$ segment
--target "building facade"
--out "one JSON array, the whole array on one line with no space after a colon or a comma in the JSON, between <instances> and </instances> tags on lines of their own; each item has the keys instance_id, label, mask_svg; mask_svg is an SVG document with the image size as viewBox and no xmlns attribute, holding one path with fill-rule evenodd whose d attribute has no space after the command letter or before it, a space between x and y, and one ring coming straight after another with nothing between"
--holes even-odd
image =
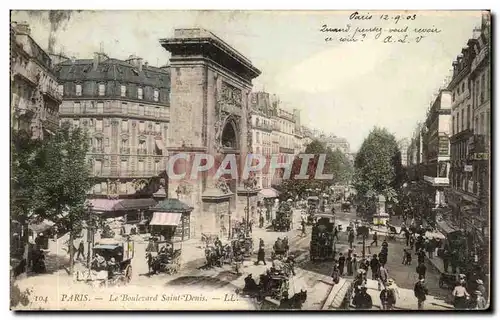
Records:
<instances>
[{"instance_id":1,"label":"building facade","mask_svg":"<svg viewBox=\"0 0 500 320\"><path fill-rule=\"evenodd\" d=\"M52 135L59 126L59 109L62 99L58 89L58 81L52 70L52 62L50 57L30 36L31 29L27 24L13 22L10 27L10 51L11 67L10 71L11 99L11 128L16 131L26 131L33 139L42 139L48 135Z\"/></svg>"},{"instance_id":2,"label":"building facade","mask_svg":"<svg viewBox=\"0 0 500 320\"><path fill-rule=\"evenodd\" d=\"M406 138L399 140L398 143L399 148L401 155L401 162L402 166L407 167L408 165L408 161L407 163L408 157L408 149L410 145L411 142L410 139Z\"/></svg>"},{"instance_id":3,"label":"building facade","mask_svg":"<svg viewBox=\"0 0 500 320\"><path fill-rule=\"evenodd\" d=\"M168 136L170 81L170 68L158 68L149 66L140 58L131 56L128 60L124 61L108 57L103 53L95 53L93 59L66 60L56 65L54 70L59 80L59 93L64 97L60 110L61 122L66 121L76 127L81 127L87 130L91 146L88 156L96 182L89 195L91 199L109 199L110 207L115 199L139 197L144 190L149 197L155 190L147 190L151 179L158 176L165 171L167 152L166 154L165 142Z\"/></svg>"},{"instance_id":4,"label":"building facade","mask_svg":"<svg viewBox=\"0 0 500 320\"><path fill-rule=\"evenodd\" d=\"M424 181L430 185L429 194L435 206L445 203L444 193L444 189L449 186L450 154L449 140L450 136L451 100L451 92L447 90L440 90L427 115L423 132Z\"/></svg>"},{"instance_id":5,"label":"building facade","mask_svg":"<svg viewBox=\"0 0 500 320\"><path fill-rule=\"evenodd\" d=\"M487 236L490 207L489 201L490 195L490 165L489 161L490 147L490 100L491 92L490 81L491 77L490 58L490 30L489 15L485 15L483 19L481 28L474 29L473 38L469 40L466 47L453 65L457 72L457 78L466 84L466 96L465 103L462 102L462 109L459 108L461 100L457 96L456 111L452 127L454 133L451 158L453 166L450 196L450 205L453 210L453 218L458 226L476 235L476 239L483 239ZM457 93L460 88L458 81L453 81L449 84ZM460 68L460 61L466 58L467 67Z\"/></svg>"}]
</instances>

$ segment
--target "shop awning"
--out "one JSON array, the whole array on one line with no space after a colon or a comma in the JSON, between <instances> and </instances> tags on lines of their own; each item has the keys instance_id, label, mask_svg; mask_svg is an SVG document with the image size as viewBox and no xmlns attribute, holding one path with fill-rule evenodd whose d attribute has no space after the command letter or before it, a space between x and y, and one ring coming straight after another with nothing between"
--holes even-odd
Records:
<instances>
[{"instance_id":1,"label":"shop awning","mask_svg":"<svg viewBox=\"0 0 500 320\"><path fill-rule=\"evenodd\" d=\"M163 151L165 148L164 144L162 139L155 139L155 143L157 148L161 151Z\"/></svg>"},{"instance_id":2,"label":"shop awning","mask_svg":"<svg viewBox=\"0 0 500 320\"><path fill-rule=\"evenodd\" d=\"M266 189L262 189L259 193L259 195L263 196L265 198L275 198L279 196L279 192L273 188L264 188Z\"/></svg>"},{"instance_id":3,"label":"shop awning","mask_svg":"<svg viewBox=\"0 0 500 320\"><path fill-rule=\"evenodd\" d=\"M143 209L147 209L151 207L156 205L156 201L154 199L150 198L143 198L141 199L124 199L119 202L115 207L114 210L124 210Z\"/></svg>"},{"instance_id":4,"label":"shop awning","mask_svg":"<svg viewBox=\"0 0 500 320\"><path fill-rule=\"evenodd\" d=\"M91 198L90 203L93 207L92 208L93 211L114 211L116 206L122 200L102 199L92 199Z\"/></svg>"},{"instance_id":5,"label":"shop awning","mask_svg":"<svg viewBox=\"0 0 500 320\"><path fill-rule=\"evenodd\" d=\"M29 229L37 233L39 233L44 232L53 227L55 223L48 220L43 220L42 222L36 223L32 223L28 225Z\"/></svg>"},{"instance_id":6,"label":"shop awning","mask_svg":"<svg viewBox=\"0 0 500 320\"><path fill-rule=\"evenodd\" d=\"M154 212L153 217L149 225L154 226L154 225L165 226L178 226L180 222L182 215L181 213L167 212Z\"/></svg>"}]
</instances>

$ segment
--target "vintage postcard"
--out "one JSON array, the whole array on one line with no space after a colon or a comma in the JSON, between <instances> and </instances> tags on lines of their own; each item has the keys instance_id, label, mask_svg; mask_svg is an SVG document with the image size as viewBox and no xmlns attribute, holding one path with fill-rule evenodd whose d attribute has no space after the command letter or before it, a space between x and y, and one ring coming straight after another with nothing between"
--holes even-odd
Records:
<instances>
[{"instance_id":1,"label":"vintage postcard","mask_svg":"<svg viewBox=\"0 0 500 320\"><path fill-rule=\"evenodd\" d=\"M11 11L10 38L11 157L10 229L11 310L321 310L325 311L368 310L487 310L490 306L490 236L491 34L490 11L64 11Z\"/></svg>"}]
</instances>

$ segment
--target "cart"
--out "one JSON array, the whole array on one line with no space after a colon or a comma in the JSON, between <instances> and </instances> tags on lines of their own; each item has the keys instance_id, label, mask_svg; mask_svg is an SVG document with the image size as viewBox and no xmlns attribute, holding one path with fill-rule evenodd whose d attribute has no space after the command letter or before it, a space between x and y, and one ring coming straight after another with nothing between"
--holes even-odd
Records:
<instances>
[{"instance_id":1,"label":"cart","mask_svg":"<svg viewBox=\"0 0 500 320\"><path fill-rule=\"evenodd\" d=\"M100 240L94 245L93 250L95 256L102 256L104 263L98 264L97 260L92 261L90 270L86 272L77 272L77 281L84 281L93 285L97 283L99 286L120 285L124 285L130 283L132 276L132 270L131 261L134 256L134 242L129 240L125 241L121 241L114 239L109 239L105 238Z\"/></svg>"},{"instance_id":2,"label":"cart","mask_svg":"<svg viewBox=\"0 0 500 320\"><path fill-rule=\"evenodd\" d=\"M169 241L155 241L152 249L146 253L146 257L148 265L150 272L154 274L159 273L166 273L170 275L178 273L181 267L181 258L182 248L176 248L176 243ZM161 246L169 247L165 252L161 252Z\"/></svg>"}]
</instances>

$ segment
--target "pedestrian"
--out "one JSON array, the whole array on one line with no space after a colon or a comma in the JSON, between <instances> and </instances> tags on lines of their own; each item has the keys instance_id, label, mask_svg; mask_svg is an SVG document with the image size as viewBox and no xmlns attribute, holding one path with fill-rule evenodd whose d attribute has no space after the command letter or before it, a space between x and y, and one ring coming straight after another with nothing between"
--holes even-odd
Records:
<instances>
[{"instance_id":1,"label":"pedestrian","mask_svg":"<svg viewBox=\"0 0 500 320\"><path fill-rule=\"evenodd\" d=\"M306 223L304 219L302 219L301 222L302 231L301 236L304 236L305 238L306 234Z\"/></svg>"},{"instance_id":2,"label":"pedestrian","mask_svg":"<svg viewBox=\"0 0 500 320\"><path fill-rule=\"evenodd\" d=\"M385 238L382 243L382 250L388 251L388 245L387 238Z\"/></svg>"},{"instance_id":3,"label":"pedestrian","mask_svg":"<svg viewBox=\"0 0 500 320\"><path fill-rule=\"evenodd\" d=\"M338 242L339 240L338 232L339 234L338 226L335 226L333 234L333 238L332 240L336 239Z\"/></svg>"},{"instance_id":4,"label":"pedestrian","mask_svg":"<svg viewBox=\"0 0 500 320\"><path fill-rule=\"evenodd\" d=\"M425 262L425 251L422 249L420 249L417 253L418 260L417 260L419 265L420 264L421 264Z\"/></svg>"},{"instance_id":5,"label":"pedestrian","mask_svg":"<svg viewBox=\"0 0 500 320\"><path fill-rule=\"evenodd\" d=\"M465 283L464 282L460 282L460 283L456 285L452 293L452 295L454 299L454 306L456 310L463 310L467 309L467 301L469 298L469 294L466 289L465 287Z\"/></svg>"},{"instance_id":6,"label":"pedestrian","mask_svg":"<svg viewBox=\"0 0 500 320\"><path fill-rule=\"evenodd\" d=\"M355 253L353 254L352 263L351 261L352 265L352 270L354 274L355 278L357 276L358 270L358 263L357 254Z\"/></svg>"},{"instance_id":7,"label":"pedestrian","mask_svg":"<svg viewBox=\"0 0 500 320\"><path fill-rule=\"evenodd\" d=\"M378 247L378 239L377 232L375 231L372 238L373 241L370 244L370 248L375 242L375 246Z\"/></svg>"},{"instance_id":8,"label":"pedestrian","mask_svg":"<svg viewBox=\"0 0 500 320\"><path fill-rule=\"evenodd\" d=\"M353 243L355 238L354 232L352 229L349 231L348 240L350 249L354 248L353 247Z\"/></svg>"},{"instance_id":9,"label":"pedestrian","mask_svg":"<svg viewBox=\"0 0 500 320\"><path fill-rule=\"evenodd\" d=\"M410 232L407 230L405 230L406 245L407 247L410 246Z\"/></svg>"},{"instance_id":10,"label":"pedestrian","mask_svg":"<svg viewBox=\"0 0 500 320\"><path fill-rule=\"evenodd\" d=\"M378 273L380 268L380 264L376 254L374 254L370 262L370 266L372 274L372 280L377 280L378 278Z\"/></svg>"},{"instance_id":11,"label":"pedestrian","mask_svg":"<svg viewBox=\"0 0 500 320\"><path fill-rule=\"evenodd\" d=\"M265 256L264 243L262 238L260 238L259 243L260 241L257 260L255 264L258 265L262 261L266 266Z\"/></svg>"},{"instance_id":12,"label":"pedestrian","mask_svg":"<svg viewBox=\"0 0 500 320\"><path fill-rule=\"evenodd\" d=\"M85 258L84 251L84 242L82 238L79 243L79 245L77 251L77 255L76 259L78 260L80 257L80 255L83 259Z\"/></svg>"},{"instance_id":13,"label":"pedestrian","mask_svg":"<svg viewBox=\"0 0 500 320\"><path fill-rule=\"evenodd\" d=\"M350 249L349 248L346 260L347 274L348 276L352 276L353 275L352 262L352 250Z\"/></svg>"},{"instance_id":14,"label":"pedestrian","mask_svg":"<svg viewBox=\"0 0 500 320\"><path fill-rule=\"evenodd\" d=\"M483 297L486 299L486 289L482 280L481 279L477 279L476 282L476 291L480 291Z\"/></svg>"},{"instance_id":15,"label":"pedestrian","mask_svg":"<svg viewBox=\"0 0 500 320\"><path fill-rule=\"evenodd\" d=\"M414 294L417 299L418 305L418 310L423 310L424 308L424 303L426 299L426 295L428 294L428 290L425 285L425 278L421 277L420 277L418 281L416 283L414 287Z\"/></svg>"},{"instance_id":16,"label":"pedestrian","mask_svg":"<svg viewBox=\"0 0 500 320\"><path fill-rule=\"evenodd\" d=\"M424 263L421 263L417 266L416 271L420 279L420 277L423 277L425 278L426 272L426 267Z\"/></svg>"},{"instance_id":17,"label":"pedestrian","mask_svg":"<svg viewBox=\"0 0 500 320\"><path fill-rule=\"evenodd\" d=\"M334 284L338 284L340 280L340 271L338 266L337 263L335 263L333 268L332 275L332 279L334 283Z\"/></svg>"},{"instance_id":18,"label":"pedestrian","mask_svg":"<svg viewBox=\"0 0 500 320\"><path fill-rule=\"evenodd\" d=\"M388 279L388 284L387 288L389 289L390 295L391 296L392 296L389 300L388 306L389 310L393 310L393 309L400 297L398 288L394 280L392 279Z\"/></svg>"},{"instance_id":19,"label":"pedestrian","mask_svg":"<svg viewBox=\"0 0 500 320\"><path fill-rule=\"evenodd\" d=\"M407 265L411 265L412 261L412 254L410 250L407 250L406 253L406 263Z\"/></svg>"},{"instance_id":20,"label":"pedestrian","mask_svg":"<svg viewBox=\"0 0 500 320\"><path fill-rule=\"evenodd\" d=\"M342 276L344 273L344 267L346 260L342 253L339 254L338 263L340 276Z\"/></svg>"},{"instance_id":21,"label":"pedestrian","mask_svg":"<svg viewBox=\"0 0 500 320\"><path fill-rule=\"evenodd\" d=\"M405 265L406 265L407 254L407 250L405 247L403 250L403 255L402 264Z\"/></svg>"},{"instance_id":22,"label":"pedestrian","mask_svg":"<svg viewBox=\"0 0 500 320\"><path fill-rule=\"evenodd\" d=\"M387 253L381 252L381 254L380 252L378 256L379 258L379 262L381 265L385 265L387 262Z\"/></svg>"},{"instance_id":23,"label":"pedestrian","mask_svg":"<svg viewBox=\"0 0 500 320\"><path fill-rule=\"evenodd\" d=\"M379 278L378 285L378 290L381 291L382 286L385 287L386 287L388 278L388 272L386 268L382 265L381 265L379 269L379 273L378 274Z\"/></svg>"},{"instance_id":24,"label":"pedestrian","mask_svg":"<svg viewBox=\"0 0 500 320\"><path fill-rule=\"evenodd\" d=\"M428 256L431 260L433 258L434 248L435 250L433 241L431 241L427 240L426 243L426 248L428 255Z\"/></svg>"},{"instance_id":25,"label":"pedestrian","mask_svg":"<svg viewBox=\"0 0 500 320\"><path fill-rule=\"evenodd\" d=\"M380 298L382 309L383 310L392 310L392 309L395 304L395 298L393 290L392 290L387 287L386 287L381 290L380 294Z\"/></svg>"},{"instance_id":26,"label":"pedestrian","mask_svg":"<svg viewBox=\"0 0 500 320\"><path fill-rule=\"evenodd\" d=\"M372 299L370 295L367 293L367 289L366 286L362 286L360 290L355 294L353 301L354 306L358 309L363 310L367 310L372 309L373 305Z\"/></svg>"},{"instance_id":27,"label":"pedestrian","mask_svg":"<svg viewBox=\"0 0 500 320\"><path fill-rule=\"evenodd\" d=\"M487 302L481 291L477 290L474 293L476 297L475 302L475 309L478 310L483 310L487 308Z\"/></svg>"}]
</instances>

